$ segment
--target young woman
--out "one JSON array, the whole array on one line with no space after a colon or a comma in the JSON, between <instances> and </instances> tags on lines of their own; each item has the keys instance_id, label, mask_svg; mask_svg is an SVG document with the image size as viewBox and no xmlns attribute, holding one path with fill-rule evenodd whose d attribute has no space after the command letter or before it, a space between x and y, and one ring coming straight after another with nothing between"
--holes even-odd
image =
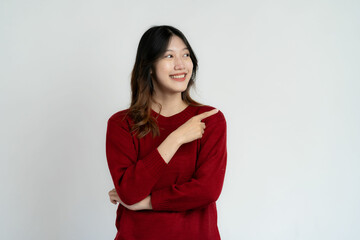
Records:
<instances>
[{"instance_id":1,"label":"young woman","mask_svg":"<svg viewBox=\"0 0 360 240\"><path fill-rule=\"evenodd\" d=\"M226 121L223 113L213 107L196 102L190 96L190 89L194 84L197 68L197 59L190 45L182 32L172 26L156 26L147 30L142 37L138 46L136 59L131 78L132 97L130 107L116 113L109 118L106 139L106 152L108 165L115 187L109 193L111 201L115 204L119 202L116 221L117 233L116 240L215 240L220 239L217 223L217 215L216 202L222 190L227 160L226 135Z\"/></svg>"}]
</instances>

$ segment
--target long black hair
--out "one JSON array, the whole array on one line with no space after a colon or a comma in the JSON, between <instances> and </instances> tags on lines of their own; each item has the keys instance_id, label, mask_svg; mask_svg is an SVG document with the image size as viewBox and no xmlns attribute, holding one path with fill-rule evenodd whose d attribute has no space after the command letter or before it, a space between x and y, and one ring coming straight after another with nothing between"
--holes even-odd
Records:
<instances>
[{"instance_id":1,"label":"long black hair","mask_svg":"<svg viewBox=\"0 0 360 240\"><path fill-rule=\"evenodd\" d=\"M188 49L193 64L192 75L189 81L187 89L181 93L182 100L186 103L190 105L198 106L203 104L197 102L190 97L190 89L195 83L196 74L198 67L198 62L195 54L184 34L181 31L174 27L166 25L159 26L154 26L148 29L143 35L140 40L137 51L135 63L132 71L131 82L131 89L132 93L131 98L131 102L128 113L133 121L132 131L136 132L139 139L152 131L154 137L159 135L159 130L155 120L151 115L150 101L154 92L154 88L151 75L151 71L154 67L154 63L165 53L172 36L178 36L184 43Z\"/></svg>"}]
</instances>

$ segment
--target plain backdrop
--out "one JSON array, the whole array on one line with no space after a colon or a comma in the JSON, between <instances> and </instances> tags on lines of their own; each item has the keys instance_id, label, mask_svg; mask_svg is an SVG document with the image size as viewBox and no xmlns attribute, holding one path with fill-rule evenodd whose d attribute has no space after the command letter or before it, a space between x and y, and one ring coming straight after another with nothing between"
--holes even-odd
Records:
<instances>
[{"instance_id":1,"label":"plain backdrop","mask_svg":"<svg viewBox=\"0 0 360 240\"><path fill-rule=\"evenodd\" d=\"M115 224L116 206L110 203L107 193L113 187L105 156L105 138L107 119L115 112L127 108L130 102L130 76L140 36L151 26L164 24L176 26L186 35L199 60L199 71L196 90L191 93L196 100L220 109L226 117L228 129L228 166L223 190L218 202L218 225L223 240L360 240L360 46L360 1L338 0L300 0L296 1L274 0L235 1L187 0L182 1L154 0L150 1L80 0L1 0L0 5L0 145L0 239L66 240L71 239L113 239L116 233Z\"/></svg>"}]
</instances>

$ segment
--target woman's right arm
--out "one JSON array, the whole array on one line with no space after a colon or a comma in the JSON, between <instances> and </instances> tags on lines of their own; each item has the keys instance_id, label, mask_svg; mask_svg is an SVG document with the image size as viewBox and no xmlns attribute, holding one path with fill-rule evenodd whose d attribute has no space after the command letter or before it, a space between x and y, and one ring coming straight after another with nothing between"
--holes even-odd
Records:
<instances>
[{"instance_id":1,"label":"woman's right arm","mask_svg":"<svg viewBox=\"0 0 360 240\"><path fill-rule=\"evenodd\" d=\"M172 135L167 138L159 145L160 151L156 148L149 152L149 154L141 159L138 159L138 155L133 142L131 134L125 123L110 118L108 122L106 137L106 153L108 165L116 191L123 202L129 205L136 203L147 197L150 194L151 190L167 167L167 164L178 149L177 144Z\"/></svg>"}]
</instances>

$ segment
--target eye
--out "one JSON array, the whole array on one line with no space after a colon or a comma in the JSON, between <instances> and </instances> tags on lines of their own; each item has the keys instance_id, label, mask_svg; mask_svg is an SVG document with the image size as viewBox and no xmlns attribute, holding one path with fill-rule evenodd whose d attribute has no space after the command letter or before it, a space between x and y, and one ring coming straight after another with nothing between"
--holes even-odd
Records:
<instances>
[{"instance_id":1,"label":"eye","mask_svg":"<svg viewBox=\"0 0 360 240\"><path fill-rule=\"evenodd\" d=\"M185 57L189 57L190 55L190 53L188 53L184 54Z\"/></svg>"},{"instance_id":2,"label":"eye","mask_svg":"<svg viewBox=\"0 0 360 240\"><path fill-rule=\"evenodd\" d=\"M172 58L174 56L170 54L167 55L165 55L165 58Z\"/></svg>"}]
</instances>

